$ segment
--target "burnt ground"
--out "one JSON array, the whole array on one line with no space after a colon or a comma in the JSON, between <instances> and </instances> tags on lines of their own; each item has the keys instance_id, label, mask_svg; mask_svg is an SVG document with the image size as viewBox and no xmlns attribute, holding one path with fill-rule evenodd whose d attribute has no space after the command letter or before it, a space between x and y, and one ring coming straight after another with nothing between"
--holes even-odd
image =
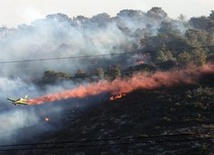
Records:
<instances>
[{"instance_id":1,"label":"burnt ground","mask_svg":"<svg viewBox=\"0 0 214 155\"><path fill-rule=\"evenodd\" d=\"M214 154L214 100L213 102L214 92L213 75L209 75L204 77L196 83L191 85L181 85L168 88L160 88L156 90L137 90L128 94L120 99L112 101L106 101L99 104L94 104L85 110L78 108L67 109L61 118L63 128L58 131L43 133L37 141L38 144L34 146L27 146L22 150L5 152L11 154L26 155L30 154L53 155L51 154L59 155L63 154L68 155L72 154L79 155L93 155L98 154L105 155L112 154L121 155L126 154L133 155L137 154L142 155L154 155L158 154L165 155L177 154L175 155L194 154L199 155Z\"/></svg>"}]
</instances>

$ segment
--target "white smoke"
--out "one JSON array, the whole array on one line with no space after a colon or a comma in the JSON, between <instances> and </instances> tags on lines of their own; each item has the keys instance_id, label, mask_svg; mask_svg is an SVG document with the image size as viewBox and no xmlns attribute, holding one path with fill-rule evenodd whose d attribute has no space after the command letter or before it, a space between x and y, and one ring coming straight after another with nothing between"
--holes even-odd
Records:
<instances>
[{"instance_id":1,"label":"white smoke","mask_svg":"<svg viewBox=\"0 0 214 155\"><path fill-rule=\"evenodd\" d=\"M1 39L4 43L0 44L2 51L1 51L3 59L1 59L2 61L25 60L33 59L52 58L75 56L93 55L102 54L108 54L114 52L124 52L119 49L120 45L127 43L130 39L125 37L125 35L117 28L115 23L109 23L105 28L94 27L93 23L85 28L77 26L73 26L70 20L66 18L64 19L59 15L58 15L42 20L38 20L34 22L28 26L21 26L13 33ZM39 77L44 71L49 69L58 70L65 70L69 71L76 70L76 68L87 68L87 64L82 64L81 60L70 60L64 61L56 60L58 61L24 63L10 64L3 65L3 70L0 71L7 76L15 75L23 77L27 76L34 77ZM117 51L113 51L113 47L118 47Z\"/></svg>"},{"instance_id":2,"label":"white smoke","mask_svg":"<svg viewBox=\"0 0 214 155\"><path fill-rule=\"evenodd\" d=\"M11 102L7 100L7 98L11 98L16 99L25 95L29 95L29 97L34 97L45 93L45 91L43 91L39 90L36 86L30 83L27 83L19 78L13 79L9 79L5 77L1 77L0 80L0 91L2 92L0 95L0 131L0 143L3 144L8 143L10 144L19 141L20 138L26 138L27 134L39 133L43 131L56 129L55 128L57 127L50 127L46 122L45 124L44 118L45 116L56 115L60 115L63 109L60 105L50 105L52 106L47 105L41 106L43 107L37 106L13 105ZM35 130L35 126L40 126L38 127ZM35 96L30 96L30 95L34 95Z\"/></svg>"},{"instance_id":3,"label":"white smoke","mask_svg":"<svg viewBox=\"0 0 214 155\"><path fill-rule=\"evenodd\" d=\"M22 60L50 58L73 57L78 56L120 53L133 51L142 48L139 41L147 34L156 35L160 26L162 21L171 21L168 17L163 16L164 12L160 12L158 15L152 12L146 13L141 11L127 10L123 10L115 17L110 17L107 13L99 14L90 18L79 16L72 19L63 14L57 14L49 15L44 19L40 19L36 20L29 25L21 25L14 29L6 29L2 28L0 31L0 43L1 55L0 62L5 61L11 61ZM56 70L65 71L72 73L78 69L82 69L87 70L90 66L90 62L82 59L70 59L66 60L61 60L44 61L2 64L0 74L7 77L14 76L19 76L22 78L39 78L45 70ZM111 59L111 57L105 57L105 59ZM156 19L157 16L162 18Z\"/></svg>"},{"instance_id":4,"label":"white smoke","mask_svg":"<svg viewBox=\"0 0 214 155\"><path fill-rule=\"evenodd\" d=\"M34 125L38 123L39 119L38 117L33 110L21 109L23 110L15 109L14 110L10 110L5 112L1 112L0 117L0 123L1 121L0 128L0 142L2 142L4 140L11 140L11 139L15 141L17 136L16 134L18 129L25 128L23 127L28 127Z\"/></svg>"},{"instance_id":5,"label":"white smoke","mask_svg":"<svg viewBox=\"0 0 214 155\"><path fill-rule=\"evenodd\" d=\"M65 15L61 14L49 15L44 19L39 19L33 22L29 25L24 24L12 29L0 28L0 85L0 99L1 103L0 110L0 143L4 139L10 140L15 137L18 130L26 127L30 128L30 127L41 123L40 118L47 113L48 114L52 114L59 115L63 109L63 106L47 105L48 106L42 105L42 110L37 106L16 107L6 100L7 97L18 98L27 95L31 98L49 93L51 93L75 87L75 84L68 82L63 83L58 86L47 86L42 90L41 90L31 82L36 79L41 78L44 71L48 70L65 71L72 74L78 69L86 69L90 68L91 62L81 59L77 59L24 62L15 62L15 61L69 57L93 55L111 54L127 52L133 51L142 48L139 42L142 37L147 33L155 35L163 20L170 20L168 17L157 20L146 13L140 11L126 10L121 12L115 17L111 17L105 13L97 15L91 18L87 18L80 16L72 19ZM111 56L103 58L103 60L111 60ZM133 64L129 60L128 63Z\"/></svg>"}]
</instances>

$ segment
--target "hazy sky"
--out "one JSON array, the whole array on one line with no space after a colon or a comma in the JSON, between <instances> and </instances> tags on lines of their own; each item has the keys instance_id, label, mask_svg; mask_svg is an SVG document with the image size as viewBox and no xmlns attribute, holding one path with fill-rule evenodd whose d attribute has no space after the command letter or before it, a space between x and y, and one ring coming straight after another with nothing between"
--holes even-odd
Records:
<instances>
[{"instance_id":1,"label":"hazy sky","mask_svg":"<svg viewBox=\"0 0 214 155\"><path fill-rule=\"evenodd\" d=\"M4 25L10 27L25 23L26 24L30 24L34 19L43 18L48 14L59 13L63 13L69 16L69 17L73 17L78 15L82 15L88 17L101 13L105 12L113 16L115 16L120 10L125 9L136 9L144 11L148 11L151 7L156 6L160 7L168 13L169 17L173 18L177 18L181 13L187 16L188 18L194 16L201 16L203 15L208 16L213 9L214 11L214 0L0 0L0 26Z\"/></svg>"}]
</instances>

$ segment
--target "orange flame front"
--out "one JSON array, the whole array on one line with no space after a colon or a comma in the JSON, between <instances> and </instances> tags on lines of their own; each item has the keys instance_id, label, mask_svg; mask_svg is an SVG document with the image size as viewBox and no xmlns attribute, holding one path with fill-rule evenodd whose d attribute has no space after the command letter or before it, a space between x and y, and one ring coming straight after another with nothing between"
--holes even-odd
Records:
<instances>
[{"instance_id":1,"label":"orange flame front","mask_svg":"<svg viewBox=\"0 0 214 155\"><path fill-rule=\"evenodd\" d=\"M102 80L96 83L92 83L85 86L80 86L76 88L68 90L63 91L58 93L46 95L44 96L29 100L29 104L41 104L45 102L53 102L59 100L71 98L83 98L87 96L96 95L97 95L104 92L110 92L115 95L115 92L119 92L128 93L134 90L139 89L154 89L162 86L166 86L167 87L182 83L185 84L189 84L195 82L201 75L209 73L214 73L214 65L212 64L208 64L198 68L194 66L190 66L183 70L179 69L170 71L166 71L164 72L158 71L152 74L147 74L142 72L140 73L134 74L131 78L127 79L122 79L118 78L111 82L104 80ZM118 98L122 98L122 94L119 94L117 96L110 99Z\"/></svg>"}]
</instances>

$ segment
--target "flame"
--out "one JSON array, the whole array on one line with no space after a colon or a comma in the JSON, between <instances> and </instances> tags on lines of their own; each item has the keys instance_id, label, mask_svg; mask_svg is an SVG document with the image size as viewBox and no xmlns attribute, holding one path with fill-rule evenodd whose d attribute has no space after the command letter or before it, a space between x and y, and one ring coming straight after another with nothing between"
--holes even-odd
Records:
<instances>
[{"instance_id":1,"label":"flame","mask_svg":"<svg viewBox=\"0 0 214 155\"><path fill-rule=\"evenodd\" d=\"M45 117L44 119L47 123L49 121L49 117Z\"/></svg>"},{"instance_id":2,"label":"flame","mask_svg":"<svg viewBox=\"0 0 214 155\"><path fill-rule=\"evenodd\" d=\"M143 72L135 74L130 78L128 79L122 79L118 78L111 82L104 80L102 80L96 83L92 83L84 86L80 86L76 88L68 90L63 91L58 93L42 96L34 99L31 99L27 102L30 104L41 104L45 102L53 102L59 100L71 98L83 98L88 96L95 95L105 92L110 92L115 95L115 92L119 92L128 93L134 90L139 89L154 89L163 86L168 87L179 84L183 83L184 84L190 84L198 80L201 75L209 73L214 73L214 64L207 64L201 67L191 66L190 66L184 69L174 69L176 70L161 72L163 71L158 71L152 74L150 74ZM115 98L115 99L123 97L122 96L122 94L119 94L114 97L110 98L110 100Z\"/></svg>"},{"instance_id":3,"label":"flame","mask_svg":"<svg viewBox=\"0 0 214 155\"><path fill-rule=\"evenodd\" d=\"M136 60L135 63L139 65L144 64L146 62L143 60Z\"/></svg>"},{"instance_id":4,"label":"flame","mask_svg":"<svg viewBox=\"0 0 214 155\"><path fill-rule=\"evenodd\" d=\"M111 101L119 99L123 97L123 96L127 96L126 95L125 93L121 93L121 92L115 95L113 95L108 99Z\"/></svg>"}]
</instances>

